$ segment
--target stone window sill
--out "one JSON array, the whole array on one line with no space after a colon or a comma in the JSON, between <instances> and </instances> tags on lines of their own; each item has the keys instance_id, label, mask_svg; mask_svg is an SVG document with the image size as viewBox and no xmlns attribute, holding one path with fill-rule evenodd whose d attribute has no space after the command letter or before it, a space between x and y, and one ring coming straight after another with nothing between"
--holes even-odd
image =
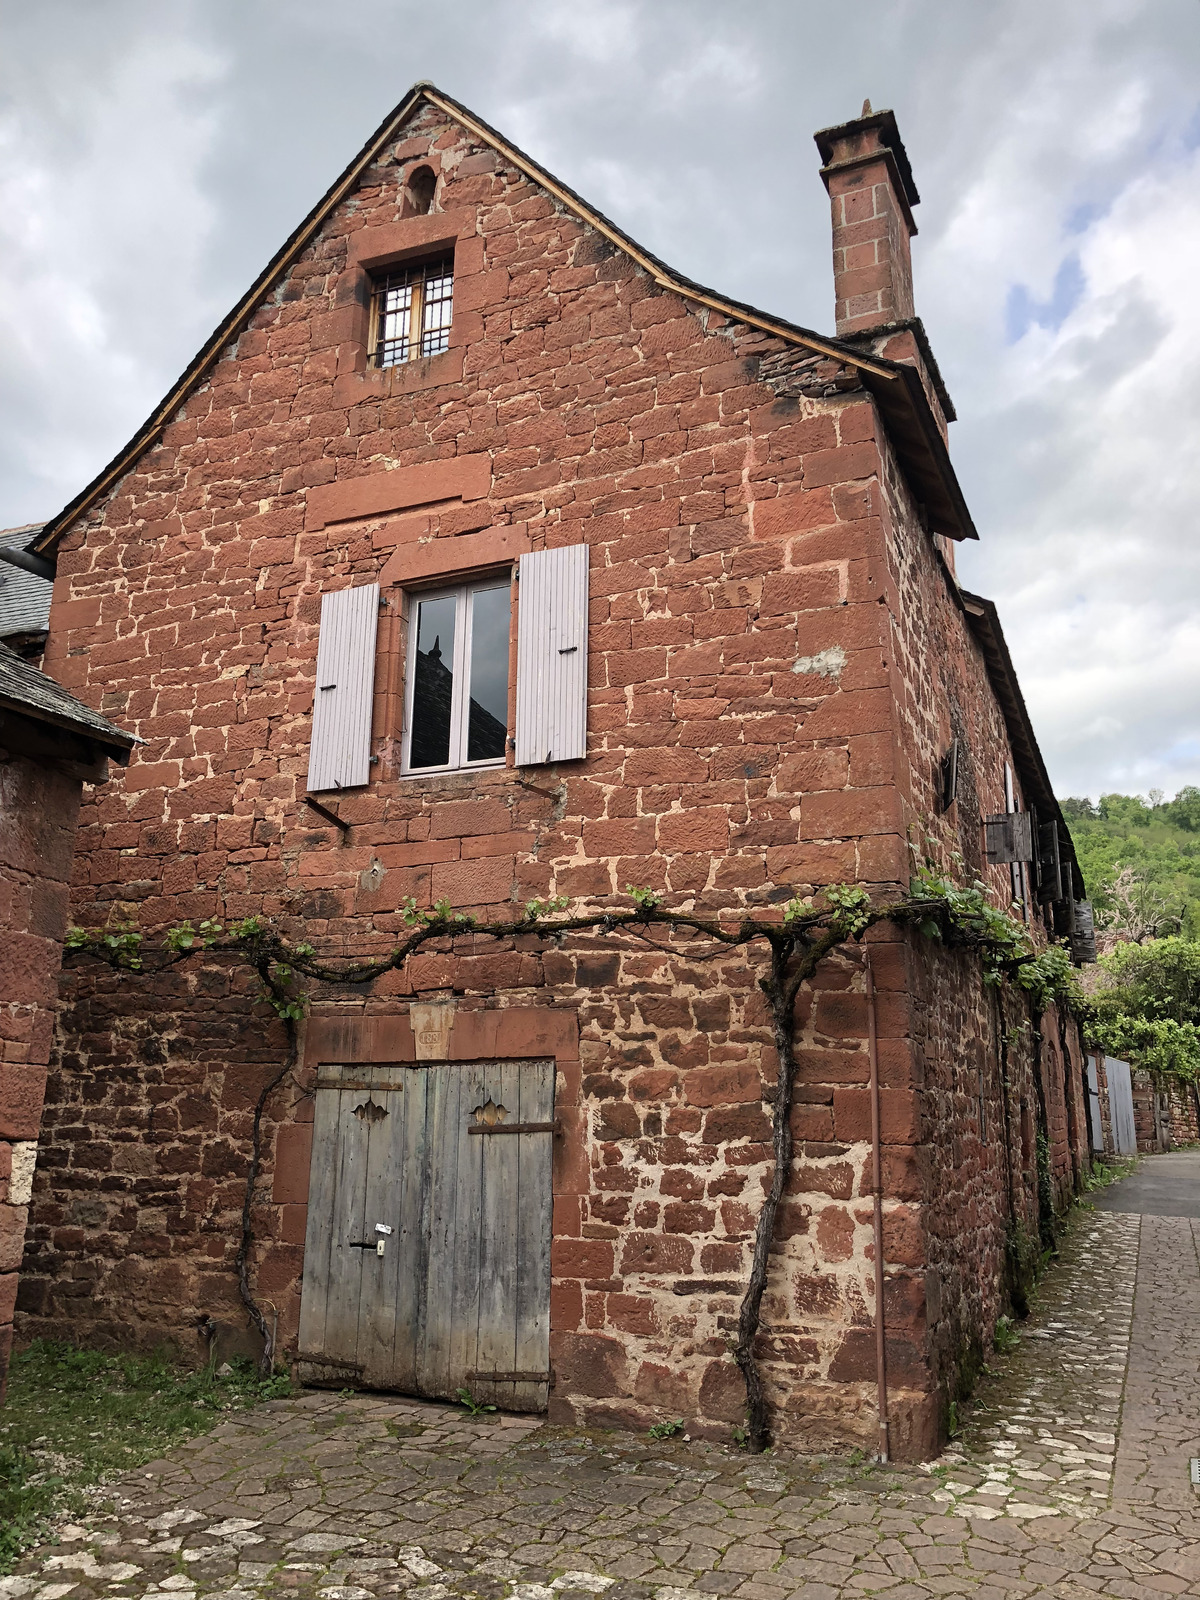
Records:
<instances>
[{"instance_id":1,"label":"stone window sill","mask_svg":"<svg viewBox=\"0 0 1200 1600\"><path fill-rule=\"evenodd\" d=\"M344 374L335 380L335 401L340 404L352 405L370 398L382 399L460 382L463 376L464 350L460 347L447 350L441 354L383 369L372 368Z\"/></svg>"}]
</instances>

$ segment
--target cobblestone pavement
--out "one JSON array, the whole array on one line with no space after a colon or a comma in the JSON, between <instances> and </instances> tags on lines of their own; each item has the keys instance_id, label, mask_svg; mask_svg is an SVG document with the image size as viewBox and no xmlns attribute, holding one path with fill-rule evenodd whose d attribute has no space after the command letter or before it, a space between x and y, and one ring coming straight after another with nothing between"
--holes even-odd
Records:
<instances>
[{"instance_id":1,"label":"cobblestone pavement","mask_svg":"<svg viewBox=\"0 0 1200 1600\"><path fill-rule=\"evenodd\" d=\"M669 1600L857 1600L861 1597L1122 1597L1200 1596L1200 1520L1186 1465L1200 1449L1198 1226L1187 1219L1083 1213L1016 1349L983 1384L956 1447L930 1469L887 1469L793 1456L781 1449L755 1459L718 1445L554 1429L520 1418L472 1419L450 1407L376 1396L345 1397L312 1391L244 1414L115 1485L115 1512L68 1528L0 1584L0 1596L39 1600L125 1595L180 1600L367 1600L404 1593L414 1600Z\"/></svg>"},{"instance_id":2,"label":"cobblestone pavement","mask_svg":"<svg viewBox=\"0 0 1200 1600\"><path fill-rule=\"evenodd\" d=\"M1078 1516L1095 1516L1109 1504L1134 1305L1140 1218L1134 1215L1095 1211L1078 1218L1056 1269L1048 1274L1038 1299L1037 1315L1020 1330L1021 1355L1001 1364L997 1378L982 1389L960 1440L936 1464L946 1479L933 1496L951 1509L987 1520L1002 1515L1029 1520L1061 1511Z\"/></svg>"}]
</instances>

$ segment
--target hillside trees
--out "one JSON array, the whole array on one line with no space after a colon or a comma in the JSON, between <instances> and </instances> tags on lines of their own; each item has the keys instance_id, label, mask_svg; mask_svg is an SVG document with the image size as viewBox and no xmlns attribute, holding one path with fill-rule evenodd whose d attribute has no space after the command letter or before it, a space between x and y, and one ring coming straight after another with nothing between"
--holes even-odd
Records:
<instances>
[{"instance_id":1,"label":"hillside trees","mask_svg":"<svg viewBox=\"0 0 1200 1600\"><path fill-rule=\"evenodd\" d=\"M1158 790L1148 797L1106 794L1095 804L1090 799L1070 798L1061 804L1095 910L1102 945L1126 941L1137 943L1178 933L1191 940L1200 939L1200 787L1188 786L1168 802Z\"/></svg>"},{"instance_id":2,"label":"hillside trees","mask_svg":"<svg viewBox=\"0 0 1200 1600\"><path fill-rule=\"evenodd\" d=\"M1108 1054L1130 1061L1138 1067L1195 1083L1200 1077L1200 943L1174 935L1143 944L1123 943L1101 958L1097 985L1091 995L1093 1011L1087 1029L1090 1039Z\"/></svg>"},{"instance_id":3,"label":"hillside trees","mask_svg":"<svg viewBox=\"0 0 1200 1600\"><path fill-rule=\"evenodd\" d=\"M1092 1008L1087 1030L1092 1043L1138 1067L1196 1084L1200 1077L1200 786L1187 786L1170 801L1158 790L1148 796L1104 794L1096 804L1089 799L1071 798L1061 803L1095 910L1101 955L1087 982Z\"/></svg>"}]
</instances>

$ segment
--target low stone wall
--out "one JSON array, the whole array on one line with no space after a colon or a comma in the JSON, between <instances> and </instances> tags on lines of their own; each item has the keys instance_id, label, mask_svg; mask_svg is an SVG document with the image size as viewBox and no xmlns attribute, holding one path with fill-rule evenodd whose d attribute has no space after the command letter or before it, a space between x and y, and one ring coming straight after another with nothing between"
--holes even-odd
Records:
<instances>
[{"instance_id":1,"label":"low stone wall","mask_svg":"<svg viewBox=\"0 0 1200 1600\"><path fill-rule=\"evenodd\" d=\"M1139 1152L1152 1153L1162 1152L1200 1139L1195 1089L1175 1080L1140 1071L1133 1074L1132 1079L1135 1125Z\"/></svg>"}]
</instances>

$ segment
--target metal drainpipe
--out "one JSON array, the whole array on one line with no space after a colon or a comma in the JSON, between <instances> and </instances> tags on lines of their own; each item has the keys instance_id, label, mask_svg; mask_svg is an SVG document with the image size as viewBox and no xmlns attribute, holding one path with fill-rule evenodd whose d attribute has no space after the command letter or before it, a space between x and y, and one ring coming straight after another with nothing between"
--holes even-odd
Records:
<instances>
[{"instance_id":1,"label":"metal drainpipe","mask_svg":"<svg viewBox=\"0 0 1200 1600\"><path fill-rule=\"evenodd\" d=\"M884 1308L884 1279L880 1094L879 1083L875 989L870 954L869 949L865 953L866 992L868 1003L868 1039L870 1074L875 1292L875 1321L879 1446L879 1459L882 1464L889 1461L889 1437Z\"/></svg>"}]
</instances>

